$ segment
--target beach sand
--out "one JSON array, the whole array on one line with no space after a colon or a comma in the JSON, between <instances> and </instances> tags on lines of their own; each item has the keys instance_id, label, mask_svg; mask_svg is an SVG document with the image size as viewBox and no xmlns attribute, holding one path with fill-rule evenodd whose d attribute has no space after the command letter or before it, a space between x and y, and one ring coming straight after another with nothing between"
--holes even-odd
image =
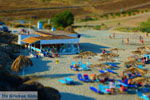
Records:
<instances>
[{"instance_id":1,"label":"beach sand","mask_svg":"<svg viewBox=\"0 0 150 100\"><path fill-rule=\"evenodd\" d=\"M124 94L110 95L99 95L93 92L89 89L90 86L94 86L97 87L99 83L85 83L79 82L77 78L77 74L80 73L85 74L83 73L89 74L96 73L94 74L99 74L98 69L93 67L91 71L84 71L76 72L70 69L69 67L71 63L71 61L81 61L81 59L74 59L72 58L76 55L64 55L57 59L61 62L57 64L55 62L56 59L54 58L42 57L44 58L31 58L34 64L34 66L30 67L25 67L23 71L18 74L22 75L26 75L38 77L36 81L37 81L44 85L45 86L53 87L57 89L61 94L61 100L138 100L138 97L135 95ZM123 64L126 60L127 62L127 57L131 56L131 51L135 50L138 46L142 46L138 41L138 35L133 33L123 33L115 32L116 33L116 38L114 39L110 39L109 36L110 34L114 33L114 31L102 31L86 29L81 29L76 31L82 35L80 42L82 43L80 45L82 50L87 51L92 51L98 53L98 56L94 57L91 59L82 59L82 62L85 63L89 61L93 64L101 63L102 62L98 61L101 50L105 48L105 49L114 48L121 48L126 50L119 50L119 58L117 58L120 65L119 64L120 69L115 72L121 73L125 68ZM65 77L70 77L74 79L74 80L78 82L78 84L73 86L64 85L60 84L57 80ZM130 40L131 44L130 45L126 45L122 44L122 38L128 38L126 37L130 37L131 41ZM145 40L145 44L150 46L150 38L148 38L144 36Z\"/></svg>"}]
</instances>

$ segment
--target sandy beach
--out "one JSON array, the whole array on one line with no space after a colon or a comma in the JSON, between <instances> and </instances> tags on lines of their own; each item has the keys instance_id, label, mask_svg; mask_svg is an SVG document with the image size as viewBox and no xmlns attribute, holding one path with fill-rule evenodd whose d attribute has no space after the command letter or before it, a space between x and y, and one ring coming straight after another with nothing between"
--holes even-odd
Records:
<instances>
[{"instance_id":1,"label":"sandy beach","mask_svg":"<svg viewBox=\"0 0 150 100\"><path fill-rule=\"evenodd\" d=\"M99 83L83 83L78 81L77 76L78 73L82 73L91 74L96 73L94 74L99 74L98 70L96 68L92 68L92 70L90 71L84 71L76 72L70 69L69 67L71 63L71 61L77 61L75 62L81 61L81 59L74 59L72 58L76 55L63 55L59 58L56 58L61 62L57 64L55 62L56 59L54 58L45 57L41 58L31 58L34 64L32 67L25 67L23 71L18 74L21 75L34 76L38 77L36 81L37 81L44 85L44 86L48 86L56 88L61 94L61 100L138 100L138 99L137 95L122 94L112 95L99 95L93 92L89 89L90 86L94 86L97 87ZM150 47L150 37L146 37L145 34L139 33L132 33L118 32L110 30L101 30L79 29L81 30L76 30L81 36L80 45L80 49L84 51L91 51L99 54L91 59L82 59L82 63L90 62L93 64L101 63L102 62L98 61L100 53L101 53L102 49L119 48L125 50L119 50L119 54L118 61L120 69L115 71L119 73L125 69L125 68L123 64L126 60L127 62L127 57L132 56L131 51L135 50L138 47L143 45L139 43L138 38L140 34L144 37L145 43L144 45L149 45ZM65 85L60 84L57 80L63 78L68 77L72 78L79 83L76 85L71 86ZM126 45L122 43L122 38L129 38L130 40L130 44ZM115 39L110 39L109 36L113 33L115 33ZM25 55L28 55L27 51ZM146 68L149 66L147 64Z\"/></svg>"}]
</instances>

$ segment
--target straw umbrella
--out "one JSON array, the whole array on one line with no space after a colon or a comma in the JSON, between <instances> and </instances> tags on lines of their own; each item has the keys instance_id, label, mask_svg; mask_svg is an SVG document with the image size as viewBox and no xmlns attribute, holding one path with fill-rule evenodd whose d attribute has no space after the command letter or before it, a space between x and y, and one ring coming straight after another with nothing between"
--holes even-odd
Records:
<instances>
[{"instance_id":1,"label":"straw umbrella","mask_svg":"<svg viewBox=\"0 0 150 100\"><path fill-rule=\"evenodd\" d=\"M135 50L137 51L132 51L132 54L139 55L141 55L143 53L139 50Z\"/></svg>"},{"instance_id":2,"label":"straw umbrella","mask_svg":"<svg viewBox=\"0 0 150 100\"><path fill-rule=\"evenodd\" d=\"M132 80L133 83L138 83L146 80L146 78L144 77L136 77L133 79Z\"/></svg>"},{"instance_id":3,"label":"straw umbrella","mask_svg":"<svg viewBox=\"0 0 150 100\"><path fill-rule=\"evenodd\" d=\"M127 69L122 73L130 72L135 73L136 72L141 74L142 75L146 74L147 72L147 70L140 69L140 68L131 67Z\"/></svg>"},{"instance_id":4,"label":"straw umbrella","mask_svg":"<svg viewBox=\"0 0 150 100\"><path fill-rule=\"evenodd\" d=\"M150 52L148 51L143 51L140 53L145 54L150 54Z\"/></svg>"},{"instance_id":5,"label":"straw umbrella","mask_svg":"<svg viewBox=\"0 0 150 100\"><path fill-rule=\"evenodd\" d=\"M136 66L137 65L137 61L135 60L130 60L132 61L128 61L124 63L127 67L127 65L132 66Z\"/></svg>"},{"instance_id":6,"label":"straw umbrella","mask_svg":"<svg viewBox=\"0 0 150 100\"><path fill-rule=\"evenodd\" d=\"M97 54L93 52L89 51L85 51L87 52L83 52L78 55L82 56L96 56Z\"/></svg>"},{"instance_id":7,"label":"straw umbrella","mask_svg":"<svg viewBox=\"0 0 150 100\"><path fill-rule=\"evenodd\" d=\"M17 72L21 69L26 66L30 66L28 65L32 66L33 64L31 60L27 57L22 55L20 55L20 56L16 58L14 62L12 63L11 68L13 71Z\"/></svg>"},{"instance_id":8,"label":"straw umbrella","mask_svg":"<svg viewBox=\"0 0 150 100\"><path fill-rule=\"evenodd\" d=\"M104 61L108 62L108 61L112 62L116 61L114 59L110 58L102 57L104 58L99 59L99 61Z\"/></svg>"},{"instance_id":9,"label":"straw umbrella","mask_svg":"<svg viewBox=\"0 0 150 100\"><path fill-rule=\"evenodd\" d=\"M97 75L98 80L99 79L104 78L110 78L115 79L113 78L117 78L121 77L117 74L112 73L108 72L105 73L104 73Z\"/></svg>"}]
</instances>

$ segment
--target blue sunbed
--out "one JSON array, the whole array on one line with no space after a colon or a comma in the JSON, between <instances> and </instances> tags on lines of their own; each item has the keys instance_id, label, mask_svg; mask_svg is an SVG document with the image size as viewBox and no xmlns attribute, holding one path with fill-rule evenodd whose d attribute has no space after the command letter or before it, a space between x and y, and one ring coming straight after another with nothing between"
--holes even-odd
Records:
<instances>
[{"instance_id":1,"label":"blue sunbed","mask_svg":"<svg viewBox=\"0 0 150 100\"><path fill-rule=\"evenodd\" d=\"M118 73L110 69L106 69L107 71L112 73L116 74Z\"/></svg>"},{"instance_id":2,"label":"blue sunbed","mask_svg":"<svg viewBox=\"0 0 150 100\"><path fill-rule=\"evenodd\" d=\"M78 74L77 76L78 80L85 82L92 82L92 80L90 80L88 76L84 76L83 78L82 74Z\"/></svg>"},{"instance_id":3,"label":"blue sunbed","mask_svg":"<svg viewBox=\"0 0 150 100\"><path fill-rule=\"evenodd\" d=\"M87 71L91 69L87 67L86 64L82 64L80 67L83 69L81 70Z\"/></svg>"},{"instance_id":4,"label":"blue sunbed","mask_svg":"<svg viewBox=\"0 0 150 100\"><path fill-rule=\"evenodd\" d=\"M100 73L106 73L108 71L103 70L99 70Z\"/></svg>"},{"instance_id":5,"label":"blue sunbed","mask_svg":"<svg viewBox=\"0 0 150 100\"><path fill-rule=\"evenodd\" d=\"M93 87L89 87L90 89L91 90L95 92L96 93L101 94L101 90L100 92L97 88Z\"/></svg>"}]
</instances>

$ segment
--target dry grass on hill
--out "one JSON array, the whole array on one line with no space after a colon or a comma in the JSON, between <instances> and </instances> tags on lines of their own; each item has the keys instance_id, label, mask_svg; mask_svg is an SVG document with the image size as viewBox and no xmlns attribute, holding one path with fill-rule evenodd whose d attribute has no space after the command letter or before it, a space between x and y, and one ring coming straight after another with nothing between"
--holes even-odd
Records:
<instances>
[{"instance_id":1,"label":"dry grass on hill","mask_svg":"<svg viewBox=\"0 0 150 100\"><path fill-rule=\"evenodd\" d=\"M47 9L43 10L39 9L33 10L17 11L11 12L13 11L7 12L1 12L1 10L8 10L6 11L12 10L35 8L41 8L58 7L63 7L82 6L78 8L71 8L67 10L71 10L76 16L85 16L93 14L99 15L100 14L112 12L118 12L122 8L125 10L143 8L148 8L149 10L150 1L148 0L136 0L136 3L135 0L0 0L0 12L1 16L0 17L4 17L3 16L11 18L28 18L29 20L29 16L35 16L39 18L48 18L52 16L58 12L60 12L67 9L60 9L62 8L54 9ZM44 1L46 2L43 2Z\"/></svg>"}]
</instances>

